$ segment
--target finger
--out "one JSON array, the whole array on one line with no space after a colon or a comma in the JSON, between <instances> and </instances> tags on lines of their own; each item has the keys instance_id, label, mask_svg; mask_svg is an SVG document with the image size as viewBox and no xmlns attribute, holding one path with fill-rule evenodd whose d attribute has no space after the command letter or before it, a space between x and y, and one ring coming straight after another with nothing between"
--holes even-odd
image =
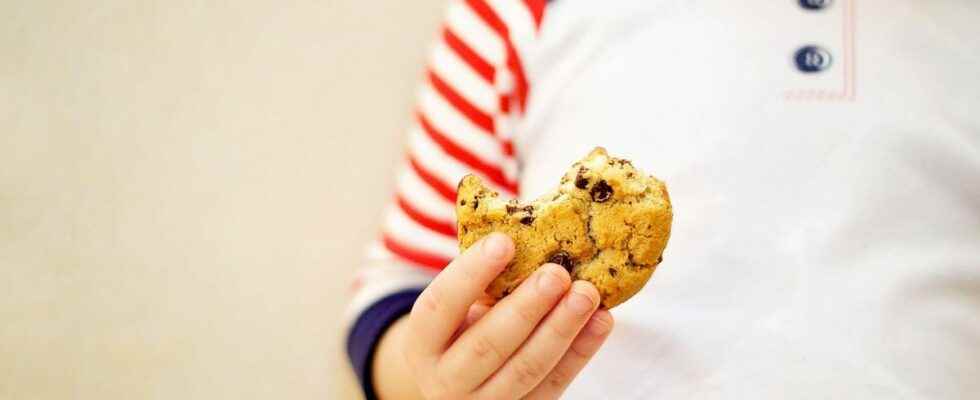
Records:
<instances>
[{"instance_id":1,"label":"finger","mask_svg":"<svg viewBox=\"0 0 980 400\"><path fill-rule=\"evenodd\" d=\"M471 304L483 295L486 287L500 272L514 255L514 245L510 238L502 233L492 233L460 255L443 270L423 292L416 301L409 318L409 327L412 339L409 345L410 358L437 358L444 350L447 343L463 321Z\"/></svg>"},{"instance_id":2,"label":"finger","mask_svg":"<svg viewBox=\"0 0 980 400\"><path fill-rule=\"evenodd\" d=\"M466 319L463 320L463 324L459 326L459 330L455 333L457 337L468 329L490 311L490 306L477 302L470 306L470 310L466 312Z\"/></svg>"},{"instance_id":3,"label":"finger","mask_svg":"<svg viewBox=\"0 0 980 400\"><path fill-rule=\"evenodd\" d=\"M439 363L438 369L446 379L466 389L474 389L482 383L507 360L514 351L521 345L542 319L554 306L568 287L570 279L566 270L556 264L545 264L526 280L511 294L500 301L484 316L465 332L460 337L445 353Z\"/></svg>"},{"instance_id":4,"label":"finger","mask_svg":"<svg viewBox=\"0 0 980 400\"><path fill-rule=\"evenodd\" d=\"M486 299L478 299L469 309L462 325L460 326L452 340L453 343L458 337L487 313L492 306L492 303L486 301ZM433 396L437 398L439 396Z\"/></svg>"},{"instance_id":5,"label":"finger","mask_svg":"<svg viewBox=\"0 0 980 400\"><path fill-rule=\"evenodd\" d=\"M482 304L491 307L498 301L497 299L485 293L481 297L477 299L475 303L478 304Z\"/></svg>"},{"instance_id":6,"label":"finger","mask_svg":"<svg viewBox=\"0 0 980 400\"><path fill-rule=\"evenodd\" d=\"M463 323L460 326L451 341L454 342L460 335L488 312L491 306L478 301L472 305L468 311Z\"/></svg>"},{"instance_id":7,"label":"finger","mask_svg":"<svg viewBox=\"0 0 980 400\"><path fill-rule=\"evenodd\" d=\"M547 399L558 399L568 386L581 371L606 340L614 325L614 321L611 314L605 310L597 310L584 328L572 343L568 350L562 358L543 381L529 393L526 399L542 400Z\"/></svg>"},{"instance_id":8,"label":"finger","mask_svg":"<svg viewBox=\"0 0 980 400\"><path fill-rule=\"evenodd\" d=\"M489 311L491 307L489 305L478 303L476 303L471 306L461 329L465 330L473 325Z\"/></svg>"},{"instance_id":9,"label":"finger","mask_svg":"<svg viewBox=\"0 0 980 400\"><path fill-rule=\"evenodd\" d=\"M520 397L529 392L541 382L569 349L569 347L598 306L600 296L595 287L587 281L577 281L572 284L572 288L530 336L520 349L478 390L488 398Z\"/></svg>"}]
</instances>

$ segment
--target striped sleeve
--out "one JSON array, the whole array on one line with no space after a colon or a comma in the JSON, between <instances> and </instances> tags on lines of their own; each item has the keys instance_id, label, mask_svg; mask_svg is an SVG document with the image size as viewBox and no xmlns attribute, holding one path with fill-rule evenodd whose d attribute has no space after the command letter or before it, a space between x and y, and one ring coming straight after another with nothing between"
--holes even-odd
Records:
<instances>
[{"instance_id":1,"label":"striped sleeve","mask_svg":"<svg viewBox=\"0 0 980 400\"><path fill-rule=\"evenodd\" d=\"M353 366L369 399L375 397L370 383L370 366L375 344L387 325L409 311L418 293L458 252L454 211L456 185L465 174L475 173L504 196L518 195L518 171L511 128L523 112L530 88L521 59L536 34L544 13L545 0L455 0L449 4L444 23L435 39L419 90L412 121L407 130L408 144L404 158L396 174L394 192L387 208L378 240L370 246L366 264L357 272L347 316L348 331L347 348Z\"/></svg>"}]
</instances>

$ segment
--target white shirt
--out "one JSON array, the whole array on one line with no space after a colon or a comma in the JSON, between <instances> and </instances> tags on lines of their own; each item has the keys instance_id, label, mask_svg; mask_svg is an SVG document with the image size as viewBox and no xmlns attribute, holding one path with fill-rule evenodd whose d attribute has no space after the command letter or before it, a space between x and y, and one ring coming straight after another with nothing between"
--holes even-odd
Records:
<instances>
[{"instance_id":1,"label":"white shirt","mask_svg":"<svg viewBox=\"0 0 980 400\"><path fill-rule=\"evenodd\" d=\"M517 123L515 138L522 170L521 197L532 198L552 187L568 164L598 144L667 182L674 207L673 233L661 265L644 291L612 311L618 322L610 340L565 394L570 399L753 398L757 399L904 398L980 398L980 24L980 1L838 0L815 12L794 1L560 0L550 4L538 39L527 52L526 67L533 86L525 117ZM806 73L794 61L795 51L813 44L827 60L808 60L821 71Z\"/></svg>"},{"instance_id":2,"label":"white shirt","mask_svg":"<svg viewBox=\"0 0 980 400\"><path fill-rule=\"evenodd\" d=\"M455 255L454 186L465 173L476 172L504 194L531 199L555 186L566 167L598 145L667 181L675 216L664 260L645 289L613 311L618 323L606 345L566 392L569 399L801 399L866 398L897 399L980 398L980 24L980 2L973 0L556 0L543 12L540 0L453 1L420 91L417 120L409 129L408 161L399 174L395 201L385 219L383 239L362 270L350 309L349 353L362 382L368 382L371 349L389 321L408 310L420 288Z\"/></svg>"}]
</instances>

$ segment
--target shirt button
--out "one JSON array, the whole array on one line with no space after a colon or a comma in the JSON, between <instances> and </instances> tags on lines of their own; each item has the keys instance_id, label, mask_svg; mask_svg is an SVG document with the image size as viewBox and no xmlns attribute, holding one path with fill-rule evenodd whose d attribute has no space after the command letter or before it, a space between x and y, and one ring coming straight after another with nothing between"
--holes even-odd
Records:
<instances>
[{"instance_id":1,"label":"shirt button","mask_svg":"<svg viewBox=\"0 0 980 400\"><path fill-rule=\"evenodd\" d=\"M834 2L834 0L800 0L800 6L808 10L822 10L825 8L830 7L830 4Z\"/></svg>"},{"instance_id":2,"label":"shirt button","mask_svg":"<svg viewBox=\"0 0 980 400\"><path fill-rule=\"evenodd\" d=\"M828 51L818 46L809 45L802 47L795 52L794 57L795 64L800 71L806 73L817 73L830 68L832 61L832 56Z\"/></svg>"},{"instance_id":3,"label":"shirt button","mask_svg":"<svg viewBox=\"0 0 980 400\"><path fill-rule=\"evenodd\" d=\"M800 0L800 6L808 10L815 10L813 11L822 10L830 6L835 0Z\"/></svg>"},{"instance_id":4,"label":"shirt button","mask_svg":"<svg viewBox=\"0 0 980 400\"><path fill-rule=\"evenodd\" d=\"M828 7L832 4L833 0L799 0L800 6L808 10L820 10Z\"/></svg>"}]
</instances>

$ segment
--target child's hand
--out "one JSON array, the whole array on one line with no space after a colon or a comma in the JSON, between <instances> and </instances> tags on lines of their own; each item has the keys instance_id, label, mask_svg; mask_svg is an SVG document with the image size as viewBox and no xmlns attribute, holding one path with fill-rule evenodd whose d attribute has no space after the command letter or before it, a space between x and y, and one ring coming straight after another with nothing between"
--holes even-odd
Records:
<instances>
[{"instance_id":1,"label":"child's hand","mask_svg":"<svg viewBox=\"0 0 980 400\"><path fill-rule=\"evenodd\" d=\"M514 246L508 236L499 233L490 235L458 257L441 273L418 298L408 319L402 348L422 393L428 399L556 399L600 347L614 324L610 313L604 310L596 311L600 296L592 284L584 281L571 282L568 273L558 265L546 264L529 277L511 294L492 306L476 302L484 295L485 289L513 256Z\"/></svg>"}]
</instances>

